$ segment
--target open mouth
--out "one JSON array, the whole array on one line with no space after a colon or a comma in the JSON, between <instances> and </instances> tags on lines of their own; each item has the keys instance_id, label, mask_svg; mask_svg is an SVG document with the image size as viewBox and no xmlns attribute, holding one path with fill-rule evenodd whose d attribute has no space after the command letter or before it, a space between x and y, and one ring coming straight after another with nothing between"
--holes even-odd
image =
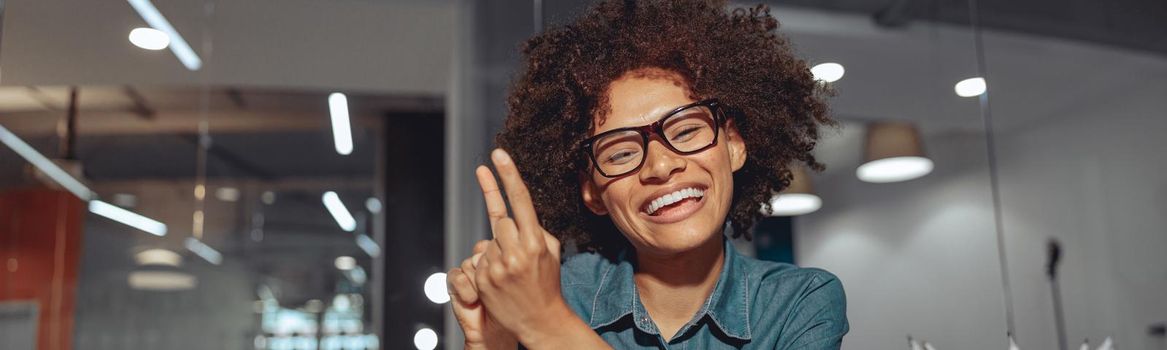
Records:
<instances>
[{"instance_id":1,"label":"open mouth","mask_svg":"<svg viewBox=\"0 0 1167 350\"><path fill-rule=\"evenodd\" d=\"M705 195L705 188L694 186L680 189L660 196L650 201L644 209L644 213L650 216L667 216L683 209L699 204Z\"/></svg>"}]
</instances>

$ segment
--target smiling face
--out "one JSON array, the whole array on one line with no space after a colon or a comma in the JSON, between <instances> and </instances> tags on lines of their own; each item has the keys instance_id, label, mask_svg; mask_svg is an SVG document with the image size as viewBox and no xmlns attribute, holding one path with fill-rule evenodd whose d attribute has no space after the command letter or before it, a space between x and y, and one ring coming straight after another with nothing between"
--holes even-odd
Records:
<instances>
[{"instance_id":1,"label":"smiling face","mask_svg":"<svg viewBox=\"0 0 1167 350\"><path fill-rule=\"evenodd\" d=\"M643 164L637 171L615 178L605 177L593 168L582 182L582 195L586 206L597 215L608 215L640 254L664 256L686 252L713 242L719 243L722 228L733 199L733 172L742 167L746 158L745 144L730 119L720 129L715 146L693 154L681 155L673 152L656 136L650 140ZM694 102L680 76L667 71L653 69L629 72L610 84L607 95L608 109L604 115L593 118L593 135L616 129L651 124L675 109Z\"/></svg>"}]
</instances>

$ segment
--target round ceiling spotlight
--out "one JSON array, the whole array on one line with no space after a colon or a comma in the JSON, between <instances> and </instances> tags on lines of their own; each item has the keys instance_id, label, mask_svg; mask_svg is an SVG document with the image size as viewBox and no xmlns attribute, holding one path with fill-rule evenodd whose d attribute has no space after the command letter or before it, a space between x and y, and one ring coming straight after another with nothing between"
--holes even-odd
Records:
<instances>
[{"instance_id":1,"label":"round ceiling spotlight","mask_svg":"<svg viewBox=\"0 0 1167 350\"><path fill-rule=\"evenodd\" d=\"M831 62L818 64L811 68L812 76L813 74L815 80L830 83L840 80L843 76L845 72L844 67L840 64Z\"/></svg>"},{"instance_id":2,"label":"round ceiling spotlight","mask_svg":"<svg viewBox=\"0 0 1167 350\"><path fill-rule=\"evenodd\" d=\"M857 168L856 175L862 181L873 183L887 183L911 180L927 175L933 170L934 165L932 161L925 156L918 131L912 124L895 122L879 122L868 125L865 155L866 162Z\"/></svg>"},{"instance_id":3,"label":"round ceiling spotlight","mask_svg":"<svg viewBox=\"0 0 1167 350\"><path fill-rule=\"evenodd\" d=\"M161 50L167 48L170 43L170 39L167 34L159 30L151 28L141 27L132 30L129 35L129 41L136 46L148 50Z\"/></svg>"},{"instance_id":4,"label":"round ceiling spotlight","mask_svg":"<svg viewBox=\"0 0 1167 350\"><path fill-rule=\"evenodd\" d=\"M437 347L438 339L436 332L429 328L422 328L416 332L413 340L416 348L420 350L432 350Z\"/></svg>"},{"instance_id":5,"label":"round ceiling spotlight","mask_svg":"<svg viewBox=\"0 0 1167 350\"><path fill-rule=\"evenodd\" d=\"M427 298L431 301L437 304L443 304L450 301L450 297L447 286L447 274L438 272L429 276L424 283L424 291Z\"/></svg>"},{"instance_id":6,"label":"round ceiling spotlight","mask_svg":"<svg viewBox=\"0 0 1167 350\"><path fill-rule=\"evenodd\" d=\"M975 77L973 78L965 79L955 84L954 89L956 94L961 97L974 97L985 93L987 88L986 81L980 77Z\"/></svg>"},{"instance_id":7,"label":"round ceiling spotlight","mask_svg":"<svg viewBox=\"0 0 1167 350\"><path fill-rule=\"evenodd\" d=\"M807 214L814 212L820 209L822 205L822 199L814 193L809 176L803 167L797 166L792 169L793 178L789 186L779 193L772 196L768 203L770 209L762 208L762 214L770 216L795 216Z\"/></svg>"}]
</instances>

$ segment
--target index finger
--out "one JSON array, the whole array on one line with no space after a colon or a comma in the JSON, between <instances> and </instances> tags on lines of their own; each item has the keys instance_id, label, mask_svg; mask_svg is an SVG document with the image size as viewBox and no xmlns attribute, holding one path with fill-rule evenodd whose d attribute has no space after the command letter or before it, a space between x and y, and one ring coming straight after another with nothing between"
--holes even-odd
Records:
<instances>
[{"instance_id":1,"label":"index finger","mask_svg":"<svg viewBox=\"0 0 1167 350\"><path fill-rule=\"evenodd\" d=\"M513 216L520 232L532 232L528 230L536 229L539 225L529 192L512 158L506 152L501 149L495 149L492 153L492 160L497 170L505 188Z\"/></svg>"},{"instance_id":2,"label":"index finger","mask_svg":"<svg viewBox=\"0 0 1167 350\"><path fill-rule=\"evenodd\" d=\"M480 165L476 170L476 176L484 197L492 233L493 233L498 220L507 217L507 210L505 201L502 197L501 192L492 172L485 166Z\"/></svg>"}]
</instances>

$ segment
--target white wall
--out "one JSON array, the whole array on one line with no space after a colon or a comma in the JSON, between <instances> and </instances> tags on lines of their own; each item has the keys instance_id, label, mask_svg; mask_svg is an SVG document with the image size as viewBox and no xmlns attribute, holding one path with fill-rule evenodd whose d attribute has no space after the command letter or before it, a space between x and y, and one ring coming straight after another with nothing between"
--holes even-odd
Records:
<instances>
[{"instance_id":1,"label":"white wall","mask_svg":"<svg viewBox=\"0 0 1167 350\"><path fill-rule=\"evenodd\" d=\"M979 135L952 134L926 138L929 154L935 160L937 170L929 176L909 182L890 184L871 184L859 182L850 171L836 171L833 176L817 179L816 188L825 203L820 211L796 219L796 260L800 265L822 267L838 275L846 289L851 333L845 338L844 349L906 349L906 335L926 339L941 349L1004 349L1005 321L988 178L983 139Z\"/></svg>"},{"instance_id":2,"label":"white wall","mask_svg":"<svg viewBox=\"0 0 1167 350\"><path fill-rule=\"evenodd\" d=\"M1047 239L1055 236L1064 246L1061 281L1069 347L1074 348L1088 337L1096 347L1104 337L1113 336L1121 349L1165 349L1167 342L1146 335L1149 324L1167 322L1167 176L1167 138L1167 58L1045 39L988 32L989 83L996 136L1005 239L1018 342L1022 349L1057 349L1057 342L1050 286L1044 272ZM1006 320L983 132L949 131L926 136L927 150L936 163L936 171L925 178L897 184L865 184L853 178L854 161L828 165L836 168L816 179L816 187L825 202L823 210L797 219L796 252L800 265L823 267L839 275L847 291L852 332L845 340L845 349L904 349L906 334L929 340L940 349L1005 349ZM824 143L827 150L861 149L861 130L848 130Z\"/></svg>"},{"instance_id":3,"label":"white wall","mask_svg":"<svg viewBox=\"0 0 1167 350\"><path fill-rule=\"evenodd\" d=\"M1156 64L1129 66L1120 58L1104 66L1093 65L1088 59L1081 61L1081 71L1096 74L1098 69L1110 73L1111 80L1087 80L1080 83L1100 85L1109 92L1066 105L1052 105L1040 99L1027 102L1053 111L1034 124L1000 133L999 153L1007 250L1015 301L1019 340L1029 348L1050 349L1057 347L1050 287L1044 276L1043 264L1047 240L1055 236L1065 247L1060 273L1067 332L1071 346L1089 337L1095 344L1112 335L1121 349L1167 349L1164 339L1147 336L1149 324L1167 322L1167 176L1167 138L1167 58ZM996 118L1013 118L1015 106L1003 103L993 107ZM1009 86L1002 86L996 94L1010 94ZM1064 56L1066 60L1081 60L1082 55Z\"/></svg>"}]
</instances>

